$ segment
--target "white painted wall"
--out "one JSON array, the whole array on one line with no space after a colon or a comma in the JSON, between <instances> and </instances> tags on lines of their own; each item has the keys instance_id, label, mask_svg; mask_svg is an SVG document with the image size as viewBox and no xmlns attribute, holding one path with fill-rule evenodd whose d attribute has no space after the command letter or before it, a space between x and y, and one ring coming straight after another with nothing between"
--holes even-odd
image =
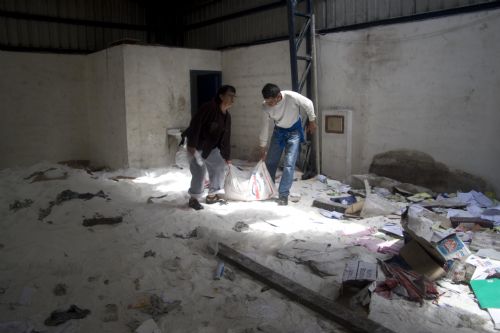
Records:
<instances>
[{"instance_id":1,"label":"white painted wall","mask_svg":"<svg viewBox=\"0 0 500 333\"><path fill-rule=\"evenodd\" d=\"M89 150L87 136L88 128L87 121L84 79L85 56L10 52L0 51L0 168L33 164L42 160L55 162L63 160L88 158Z\"/></svg>"},{"instance_id":2,"label":"white painted wall","mask_svg":"<svg viewBox=\"0 0 500 333\"><path fill-rule=\"evenodd\" d=\"M354 110L353 137L353 172L366 172L374 154L395 149L415 149L425 152L452 168L457 168L482 177L496 187L496 192L500 194L500 128L500 33L500 11L496 10L375 28L358 31L325 35L319 38L319 96L321 109L345 108ZM326 162L334 167L336 160ZM322 156L326 161L330 156Z\"/></svg>"},{"instance_id":3,"label":"white painted wall","mask_svg":"<svg viewBox=\"0 0 500 333\"><path fill-rule=\"evenodd\" d=\"M500 137L500 62L497 57L500 52L500 10L493 10L423 21L320 36L318 40L319 106L322 110L353 109L352 137L352 169L354 173L367 172L374 154L395 149L416 149L427 153L449 166L483 177L500 193L500 148L498 144ZM257 142L260 95L262 84L273 81L285 89L289 88L289 58L287 41L222 51L224 81L237 87L239 97L232 111L234 156L249 159ZM323 154L324 173L333 175L337 161L329 154Z\"/></svg>"},{"instance_id":4,"label":"white painted wall","mask_svg":"<svg viewBox=\"0 0 500 333\"><path fill-rule=\"evenodd\" d=\"M71 159L90 159L93 165L115 168L128 167L159 167L173 164L177 147L175 140L167 140L166 129L174 127L186 127L190 120L190 70L210 70L221 71L221 52L191 49L121 45L86 56L54 55L6 52L0 52L0 63L2 75L0 79L0 100L2 120L0 124L0 167L31 164L42 160L57 161Z\"/></svg>"},{"instance_id":5,"label":"white painted wall","mask_svg":"<svg viewBox=\"0 0 500 333\"><path fill-rule=\"evenodd\" d=\"M189 70L223 70L223 82L236 86L238 98L232 110L233 122L233 158L250 158L257 143L260 121L261 87L268 82L273 82L285 89L290 88L288 43L286 41L223 51L212 51L128 45L115 47L86 57L78 56L0 52L0 104L2 119L0 123L0 167L34 163L41 160L81 159L88 158L111 167L154 167L172 164L177 146L167 141L166 128L186 126L190 119L190 99ZM321 110L344 109L353 110L352 172L366 172L374 154L394 149L417 149L452 167L486 178L500 194L500 130L500 62L498 58L500 51L500 11L496 10L321 36L318 41L319 105ZM323 154L324 164L335 167L336 160Z\"/></svg>"},{"instance_id":6,"label":"white painted wall","mask_svg":"<svg viewBox=\"0 0 500 333\"><path fill-rule=\"evenodd\" d=\"M177 147L174 140L167 141L166 128L187 127L191 118L190 75L190 70L206 70L221 71L221 52L204 50L127 45L124 48L124 64L127 131L127 137L129 165L134 168L161 167L173 164Z\"/></svg>"},{"instance_id":7,"label":"white painted wall","mask_svg":"<svg viewBox=\"0 0 500 333\"><path fill-rule=\"evenodd\" d=\"M230 111L232 115L232 136L231 141L233 158L248 159L253 158L255 153L254 149L259 145L258 139L261 123L261 104L263 100L261 92L263 86L267 83L276 83L282 90L291 89L289 52L288 42L280 42L222 51L223 81L236 87L238 97L235 104Z\"/></svg>"},{"instance_id":8,"label":"white painted wall","mask_svg":"<svg viewBox=\"0 0 500 333\"><path fill-rule=\"evenodd\" d=\"M87 101L89 120L88 138L90 149L89 158L94 166L106 166L112 168L119 168L128 166L127 138L126 128L127 130L125 103L124 66L123 53L124 45L91 54L87 57L86 70Z\"/></svg>"}]
</instances>

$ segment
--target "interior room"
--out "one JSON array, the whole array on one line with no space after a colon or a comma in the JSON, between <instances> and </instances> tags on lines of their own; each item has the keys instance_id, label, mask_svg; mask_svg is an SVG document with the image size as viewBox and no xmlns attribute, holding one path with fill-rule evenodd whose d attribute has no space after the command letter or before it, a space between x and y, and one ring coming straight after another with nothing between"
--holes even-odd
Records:
<instances>
[{"instance_id":1,"label":"interior room","mask_svg":"<svg viewBox=\"0 0 500 333\"><path fill-rule=\"evenodd\" d=\"M474 0L190 0L181 2L128 0L0 0L0 333L62 332L233 332L494 332L500 330L500 33L500 1ZM211 113L227 127L215 130ZM288 136L297 134L295 144Z\"/></svg>"}]
</instances>

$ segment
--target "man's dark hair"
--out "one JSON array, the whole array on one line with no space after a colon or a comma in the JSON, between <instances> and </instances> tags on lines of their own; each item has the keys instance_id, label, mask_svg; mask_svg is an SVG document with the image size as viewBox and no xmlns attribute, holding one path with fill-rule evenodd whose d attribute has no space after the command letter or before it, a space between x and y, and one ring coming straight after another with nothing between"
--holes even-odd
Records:
<instances>
[{"instance_id":1,"label":"man's dark hair","mask_svg":"<svg viewBox=\"0 0 500 333\"><path fill-rule=\"evenodd\" d=\"M274 98L278 96L280 92L280 88L276 85L271 83L267 83L263 88L262 90L262 94L264 99L270 98Z\"/></svg>"},{"instance_id":2,"label":"man's dark hair","mask_svg":"<svg viewBox=\"0 0 500 333\"><path fill-rule=\"evenodd\" d=\"M220 99L220 95L224 95L225 94L229 91L234 92L232 93L236 94L236 88L230 85L222 85L218 90L215 99L217 103L221 103L223 101Z\"/></svg>"}]
</instances>

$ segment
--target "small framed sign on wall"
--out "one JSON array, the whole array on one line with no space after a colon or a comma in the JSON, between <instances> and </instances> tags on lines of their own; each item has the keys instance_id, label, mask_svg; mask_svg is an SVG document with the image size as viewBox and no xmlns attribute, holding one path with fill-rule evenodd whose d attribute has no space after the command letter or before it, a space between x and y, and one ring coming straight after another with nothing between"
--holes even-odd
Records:
<instances>
[{"instance_id":1,"label":"small framed sign on wall","mask_svg":"<svg viewBox=\"0 0 500 333\"><path fill-rule=\"evenodd\" d=\"M330 133L343 134L344 132L344 116L342 115L328 115L326 116L325 117L325 131L326 133Z\"/></svg>"}]
</instances>

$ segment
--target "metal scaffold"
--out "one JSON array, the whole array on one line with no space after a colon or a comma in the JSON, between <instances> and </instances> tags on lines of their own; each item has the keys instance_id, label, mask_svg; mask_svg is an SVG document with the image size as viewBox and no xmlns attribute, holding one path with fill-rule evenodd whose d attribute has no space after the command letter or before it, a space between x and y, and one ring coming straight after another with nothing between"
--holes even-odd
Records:
<instances>
[{"instance_id":1,"label":"metal scaffold","mask_svg":"<svg viewBox=\"0 0 500 333\"><path fill-rule=\"evenodd\" d=\"M290 54L291 74L292 90L301 94L305 86L307 87L305 95L314 102L317 119L318 127L314 137L308 136L300 154L306 154L301 157L300 167L304 173L305 178L315 173L320 173L320 156L319 141L321 128L320 123L321 119L319 115L316 78L315 29L315 23L312 2L312 0L299 1L295 0L287 0L287 6ZM304 62L303 71L299 79L299 61ZM305 52L299 55L299 51L305 39ZM300 2L305 2L304 7L300 12L298 6ZM300 19L300 29L296 29ZM313 164L313 155L315 159Z\"/></svg>"}]
</instances>

